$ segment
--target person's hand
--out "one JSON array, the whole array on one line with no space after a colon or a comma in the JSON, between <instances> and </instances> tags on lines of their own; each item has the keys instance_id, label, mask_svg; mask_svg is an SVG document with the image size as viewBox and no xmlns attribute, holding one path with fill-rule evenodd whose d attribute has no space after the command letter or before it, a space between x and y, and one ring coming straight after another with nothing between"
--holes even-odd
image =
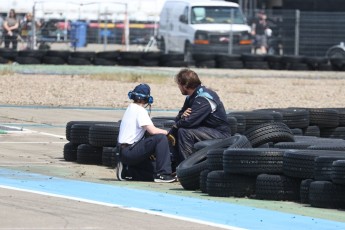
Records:
<instances>
[{"instance_id":1,"label":"person's hand","mask_svg":"<svg viewBox=\"0 0 345 230\"><path fill-rule=\"evenodd\" d=\"M172 146L175 146L176 145L176 141L177 131L178 130L176 126L177 125L173 125L169 131L167 135L167 138L169 142L170 142Z\"/></svg>"},{"instance_id":2,"label":"person's hand","mask_svg":"<svg viewBox=\"0 0 345 230\"><path fill-rule=\"evenodd\" d=\"M167 135L168 141L172 144L170 145L175 146L176 144L176 140L174 136L175 135L169 134Z\"/></svg>"},{"instance_id":3,"label":"person's hand","mask_svg":"<svg viewBox=\"0 0 345 230\"><path fill-rule=\"evenodd\" d=\"M8 35L11 36L13 35L12 31L8 31Z\"/></svg>"},{"instance_id":4,"label":"person's hand","mask_svg":"<svg viewBox=\"0 0 345 230\"><path fill-rule=\"evenodd\" d=\"M191 108L187 108L181 116L181 118L184 118L190 116L191 112L192 112Z\"/></svg>"}]
</instances>

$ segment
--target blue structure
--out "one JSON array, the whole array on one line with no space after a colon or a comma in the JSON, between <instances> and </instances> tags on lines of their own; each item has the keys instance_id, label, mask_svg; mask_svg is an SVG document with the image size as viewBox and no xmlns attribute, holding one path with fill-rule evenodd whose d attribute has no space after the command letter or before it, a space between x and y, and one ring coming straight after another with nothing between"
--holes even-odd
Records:
<instances>
[{"instance_id":1,"label":"blue structure","mask_svg":"<svg viewBox=\"0 0 345 230\"><path fill-rule=\"evenodd\" d=\"M86 38L87 32L87 23L85 22L77 21L71 23L71 32L70 36L71 42L71 46L75 48L78 47L85 47L87 44Z\"/></svg>"}]
</instances>

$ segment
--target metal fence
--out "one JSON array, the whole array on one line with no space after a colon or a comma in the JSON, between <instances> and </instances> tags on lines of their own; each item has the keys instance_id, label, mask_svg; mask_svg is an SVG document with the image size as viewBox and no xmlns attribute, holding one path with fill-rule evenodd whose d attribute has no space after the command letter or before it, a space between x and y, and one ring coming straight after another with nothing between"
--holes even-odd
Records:
<instances>
[{"instance_id":1,"label":"metal fence","mask_svg":"<svg viewBox=\"0 0 345 230\"><path fill-rule=\"evenodd\" d=\"M328 49L333 46L345 41L345 12L310 12L295 10L283 11L285 10L274 10L266 12L273 31L273 39L277 39L282 45L282 50L284 55L320 56L325 56Z\"/></svg>"},{"instance_id":2,"label":"metal fence","mask_svg":"<svg viewBox=\"0 0 345 230\"><path fill-rule=\"evenodd\" d=\"M155 20L131 20L131 14L128 15L128 34L126 35L126 20L116 19L110 16L106 18L100 13L97 20L70 20L69 18L59 19L45 19L43 25L37 32L37 48L40 45L47 45L66 44L72 49L83 50L92 45L99 45L103 51L114 49L114 45L126 45L126 38L129 45L138 45L142 46L152 45L151 50L157 50L157 48L152 40L155 36L158 28L158 22ZM278 46L282 51L278 54L289 55L318 56L324 56L329 48L340 43L345 41L345 12L314 12L274 10L268 10L266 13L268 17L269 25L273 32L269 40L271 46ZM248 24L252 18L247 18Z\"/></svg>"}]
</instances>

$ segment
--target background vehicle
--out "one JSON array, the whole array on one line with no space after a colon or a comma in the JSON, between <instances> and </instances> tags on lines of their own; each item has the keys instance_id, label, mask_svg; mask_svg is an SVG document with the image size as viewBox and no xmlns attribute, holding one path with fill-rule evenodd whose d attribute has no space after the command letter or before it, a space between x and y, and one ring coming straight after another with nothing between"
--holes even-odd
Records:
<instances>
[{"instance_id":1,"label":"background vehicle","mask_svg":"<svg viewBox=\"0 0 345 230\"><path fill-rule=\"evenodd\" d=\"M185 61L191 60L192 54L199 53L224 53L233 54L250 53L251 49L251 45L250 28L247 23L238 4L224 1L201 0L197 1L187 0L167 0L162 9L160 16L159 26L157 34L157 40L158 48L165 53L183 53L185 57Z\"/></svg>"},{"instance_id":2,"label":"background vehicle","mask_svg":"<svg viewBox=\"0 0 345 230\"><path fill-rule=\"evenodd\" d=\"M331 47L327 50L326 57L331 58L345 58L345 47L344 42L342 42L338 45L335 45Z\"/></svg>"}]
</instances>

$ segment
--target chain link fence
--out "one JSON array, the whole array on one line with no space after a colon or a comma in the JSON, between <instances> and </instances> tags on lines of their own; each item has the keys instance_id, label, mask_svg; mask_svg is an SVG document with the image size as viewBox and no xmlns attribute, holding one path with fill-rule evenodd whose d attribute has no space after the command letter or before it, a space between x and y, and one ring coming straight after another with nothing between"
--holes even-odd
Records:
<instances>
[{"instance_id":1,"label":"chain link fence","mask_svg":"<svg viewBox=\"0 0 345 230\"><path fill-rule=\"evenodd\" d=\"M282 54L287 55L316 56L325 56L328 49L345 41L344 30L345 32L345 12L316 12L293 10L268 10L267 13L269 26L273 30L272 37L269 38L269 45L274 46L271 48L277 48L276 46L280 45L282 50Z\"/></svg>"},{"instance_id":2,"label":"chain link fence","mask_svg":"<svg viewBox=\"0 0 345 230\"><path fill-rule=\"evenodd\" d=\"M37 31L37 44L36 49L58 49L91 50L104 51L118 49L127 50L144 50L157 51L155 36L158 29L158 24L157 15L148 20L133 20L130 12L126 15L124 11L120 12L112 12L109 10L98 11L94 18L78 20L77 18L46 19L42 22L42 26ZM333 46L338 45L345 41L344 35L345 27L345 12L310 12L295 10L267 10L268 22L269 26L272 30L272 35L268 38L269 54L305 56L325 56L328 50ZM247 17L248 24L253 19ZM78 14L83 15L83 10Z\"/></svg>"}]
</instances>

